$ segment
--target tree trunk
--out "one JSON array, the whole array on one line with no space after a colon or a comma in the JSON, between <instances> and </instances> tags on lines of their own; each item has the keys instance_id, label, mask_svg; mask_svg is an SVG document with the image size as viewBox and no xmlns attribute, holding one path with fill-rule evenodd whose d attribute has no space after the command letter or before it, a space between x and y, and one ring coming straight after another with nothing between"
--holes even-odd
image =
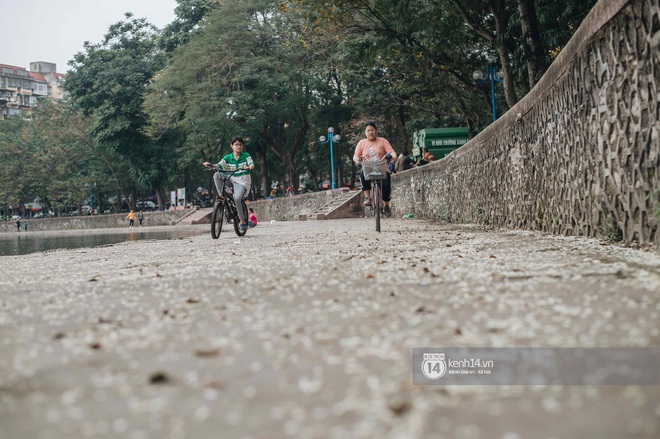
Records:
<instances>
[{"instance_id":1,"label":"tree trunk","mask_svg":"<svg viewBox=\"0 0 660 439\"><path fill-rule=\"evenodd\" d=\"M406 126L406 122L405 107L402 105L398 107L398 125L399 136L402 140L402 144L398 145L395 147L393 146L394 151L398 151L397 155L403 151L408 148L407 142L408 143L410 138L407 131Z\"/></svg>"},{"instance_id":2,"label":"tree trunk","mask_svg":"<svg viewBox=\"0 0 660 439\"><path fill-rule=\"evenodd\" d=\"M284 158L285 165L287 172L288 179L289 183L293 186L294 190L294 194L297 194L297 189L299 185L299 176L293 162L293 157L287 153ZM285 188L285 196L286 194L286 186Z\"/></svg>"},{"instance_id":3,"label":"tree trunk","mask_svg":"<svg viewBox=\"0 0 660 439\"><path fill-rule=\"evenodd\" d=\"M130 200L128 200L129 208L129 210L135 210L135 207L137 199L137 192L135 188L131 189Z\"/></svg>"},{"instance_id":4,"label":"tree trunk","mask_svg":"<svg viewBox=\"0 0 660 439\"><path fill-rule=\"evenodd\" d=\"M260 148L258 152L258 158L262 172L262 178L261 195L265 197L269 195L270 191L270 187L271 181L268 169L266 153L266 148Z\"/></svg>"},{"instance_id":5,"label":"tree trunk","mask_svg":"<svg viewBox=\"0 0 660 439\"><path fill-rule=\"evenodd\" d=\"M351 175L350 188L352 189L356 187L357 177L356 178L357 171L357 167L353 161L351 159Z\"/></svg>"},{"instance_id":6,"label":"tree trunk","mask_svg":"<svg viewBox=\"0 0 660 439\"><path fill-rule=\"evenodd\" d=\"M158 208L159 211L164 210L163 190L163 189L162 185L159 185L156 190L156 196L157 200Z\"/></svg>"},{"instance_id":7,"label":"tree trunk","mask_svg":"<svg viewBox=\"0 0 660 439\"><path fill-rule=\"evenodd\" d=\"M509 107L512 107L518 100L515 91L508 50L503 37L506 31L509 17L507 16L504 4L504 0L490 0L489 4L494 16L496 28L496 35L495 44L497 49L504 74L503 82L504 86L506 100Z\"/></svg>"},{"instance_id":8,"label":"tree trunk","mask_svg":"<svg viewBox=\"0 0 660 439\"><path fill-rule=\"evenodd\" d=\"M500 58L504 75L503 81L506 101L510 109L513 105L518 101L514 86L513 77L508 52L508 50L502 45L498 47L498 51Z\"/></svg>"},{"instance_id":9,"label":"tree trunk","mask_svg":"<svg viewBox=\"0 0 660 439\"><path fill-rule=\"evenodd\" d=\"M528 70L528 80L530 89L533 88L543 75L547 68L547 64L542 41L540 35L534 0L518 0L518 7L520 15L523 48Z\"/></svg>"},{"instance_id":10,"label":"tree trunk","mask_svg":"<svg viewBox=\"0 0 660 439\"><path fill-rule=\"evenodd\" d=\"M307 167L307 172L310 180L314 182L314 188L317 192L318 188L318 184L317 182L318 180L317 175L318 173L314 166L312 165L313 161L308 150L306 148L304 153L306 157L309 164Z\"/></svg>"}]
</instances>

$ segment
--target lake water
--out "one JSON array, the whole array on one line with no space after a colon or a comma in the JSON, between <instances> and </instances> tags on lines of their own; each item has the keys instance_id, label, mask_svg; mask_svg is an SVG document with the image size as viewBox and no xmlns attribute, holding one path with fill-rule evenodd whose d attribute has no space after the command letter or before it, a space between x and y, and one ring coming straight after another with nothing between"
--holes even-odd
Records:
<instances>
[{"instance_id":1,"label":"lake water","mask_svg":"<svg viewBox=\"0 0 660 439\"><path fill-rule=\"evenodd\" d=\"M56 249L69 249L109 245L129 241L134 241L144 239L157 240L176 239L208 233L210 236L209 228L196 228L180 227L167 228L159 227L152 230L148 228L134 231L109 231L105 233L97 231L93 233L86 231L63 231L59 233L55 232L36 232L4 233L0 234L0 256L15 255L22 255Z\"/></svg>"}]
</instances>

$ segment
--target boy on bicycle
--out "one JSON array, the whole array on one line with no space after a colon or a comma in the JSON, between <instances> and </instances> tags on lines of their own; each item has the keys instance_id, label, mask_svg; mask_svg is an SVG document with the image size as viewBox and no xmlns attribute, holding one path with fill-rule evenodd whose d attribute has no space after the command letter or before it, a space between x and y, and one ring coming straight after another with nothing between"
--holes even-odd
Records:
<instances>
[{"instance_id":1,"label":"boy on bicycle","mask_svg":"<svg viewBox=\"0 0 660 439\"><path fill-rule=\"evenodd\" d=\"M248 226L244 219L245 212L243 212L243 207L241 201L244 196L249 193L251 186L251 177L250 172L255 166L252 158L249 153L243 151L244 139L239 136L235 136L231 141L232 153L225 155L217 165L220 169L229 170L239 170L230 179L234 189L234 199L236 208L240 221L239 226L240 230L246 230ZM222 177L221 173L216 172L214 175L214 180L218 193L221 193L222 183L221 179ZM210 167L210 162L203 162L203 166Z\"/></svg>"},{"instance_id":2,"label":"boy on bicycle","mask_svg":"<svg viewBox=\"0 0 660 439\"><path fill-rule=\"evenodd\" d=\"M376 161L382 159L388 152L392 157L393 162L395 162L397 155L387 139L377 136L377 129L374 122L368 122L365 127L365 133L366 139L360 140L356 146L353 158L354 162L359 165L360 157L365 156L372 161ZM392 215L389 206L391 188L389 171L387 177L382 182L383 213L387 216ZM364 171L361 170L359 176L364 197L364 205L367 206L371 205L370 193L371 187L371 182L364 179Z\"/></svg>"}]
</instances>

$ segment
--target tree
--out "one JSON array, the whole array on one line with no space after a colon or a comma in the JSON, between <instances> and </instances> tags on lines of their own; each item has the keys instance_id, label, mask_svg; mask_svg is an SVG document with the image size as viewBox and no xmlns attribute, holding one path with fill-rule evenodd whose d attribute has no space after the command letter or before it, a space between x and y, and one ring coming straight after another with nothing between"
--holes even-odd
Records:
<instances>
[{"instance_id":1,"label":"tree","mask_svg":"<svg viewBox=\"0 0 660 439\"><path fill-rule=\"evenodd\" d=\"M83 117L80 112L75 110L66 102L44 100L35 110L26 130L34 157L35 169L34 177L40 182L34 189L34 195L42 199L45 204L57 210L80 205L82 200L87 201L91 184L96 192L97 203L91 207L102 208L101 194L110 195L118 192L123 193L125 188L131 184L127 169L117 155L111 155L101 150L89 132L93 121Z\"/></svg>"},{"instance_id":2,"label":"tree","mask_svg":"<svg viewBox=\"0 0 660 439\"><path fill-rule=\"evenodd\" d=\"M269 166L269 151L282 161L288 180L297 185L299 153L306 140L310 108L313 98L314 54L305 44L305 36L297 26L303 22L291 16L284 16L272 2L265 0L229 0L209 12L196 35L180 50L175 51L167 68L156 78L150 103L154 122L162 130L171 128L182 129L186 134L187 144L197 157L197 162L220 158L220 143L227 151L230 136L240 134L247 138L246 149L254 154L262 177L262 191L267 192L270 183Z\"/></svg>"},{"instance_id":3,"label":"tree","mask_svg":"<svg viewBox=\"0 0 660 439\"><path fill-rule=\"evenodd\" d=\"M489 122L482 112L491 106L489 89L475 85L471 72L484 65L487 54L497 50L504 73L504 86L507 104L511 105L538 80L551 60L551 54L566 43L595 1L553 0L410 0L403 2L392 0L289 0L289 5L306 11L311 26L320 35L332 34L337 41L338 53L335 58L342 59L341 82L349 85L345 100L360 107L362 102L369 102L389 112L408 128L396 130L405 133L425 126L443 126L459 123L462 118L472 134ZM369 108L361 108L360 112L370 114ZM546 52L543 47L550 47L552 51ZM524 40L521 31L524 27Z\"/></svg>"},{"instance_id":4,"label":"tree","mask_svg":"<svg viewBox=\"0 0 660 439\"><path fill-rule=\"evenodd\" d=\"M587 15L598 0L585 0L581 1L571 0L536 0L536 9L539 26L539 30L544 47L548 48L547 56L551 59L566 45Z\"/></svg>"},{"instance_id":5,"label":"tree","mask_svg":"<svg viewBox=\"0 0 660 439\"><path fill-rule=\"evenodd\" d=\"M522 36L522 43L524 56L527 63L529 89L533 88L546 71L548 65L547 56L545 52L543 43L541 39L535 4L534 0L517 0Z\"/></svg>"},{"instance_id":6,"label":"tree","mask_svg":"<svg viewBox=\"0 0 660 439\"><path fill-rule=\"evenodd\" d=\"M167 53L171 53L177 48L187 43L192 37L195 30L199 29L200 23L203 19L213 8L218 6L217 2L213 0L177 0L177 6L175 9L175 20L163 28L159 40L160 47Z\"/></svg>"},{"instance_id":7,"label":"tree","mask_svg":"<svg viewBox=\"0 0 660 439\"><path fill-rule=\"evenodd\" d=\"M484 99L489 99L488 94L475 86L471 74L475 63L480 62L475 49L481 43L464 25L462 19L448 1L414 0L403 2L392 0L353 0L333 1L331 6L321 0L291 0L292 4L305 9L315 35L324 40L336 40L338 54L329 59L336 65L340 65L337 83L343 85L342 100L356 109L352 112L364 115L384 114L392 142L406 148L410 147L412 131L426 126L466 124L471 127L480 126L481 115L471 103L482 92Z\"/></svg>"},{"instance_id":8,"label":"tree","mask_svg":"<svg viewBox=\"0 0 660 439\"><path fill-rule=\"evenodd\" d=\"M576 31L582 21L598 0L577 1L573 0L517 0L518 13L512 14L507 32L507 41L512 50L512 68L514 75L514 80L520 81L520 89L525 92L532 88L540 79L551 62Z\"/></svg>"},{"instance_id":9,"label":"tree","mask_svg":"<svg viewBox=\"0 0 660 439\"><path fill-rule=\"evenodd\" d=\"M29 183L30 174L26 168L31 162L30 151L26 142L25 128L28 122L19 117L10 117L0 123L0 160L2 164L0 168L0 201L4 207L3 212L8 215L10 210L19 209L23 203L28 201L30 181Z\"/></svg>"},{"instance_id":10,"label":"tree","mask_svg":"<svg viewBox=\"0 0 660 439\"><path fill-rule=\"evenodd\" d=\"M517 95L515 89L511 67L510 52L504 37L511 14L510 8L507 8L507 4L505 0L486 0L487 11L482 6L482 2L475 0L451 0L469 28L486 41L494 45L498 53L504 76L503 80L507 104L511 107L518 101Z\"/></svg>"},{"instance_id":11,"label":"tree","mask_svg":"<svg viewBox=\"0 0 660 439\"><path fill-rule=\"evenodd\" d=\"M66 87L74 104L83 111L84 116L93 116L94 124L92 132L99 146L105 150L119 154L129 165L132 179L137 185L155 188L160 208L164 207L163 188L168 179L173 161L171 145L153 140L146 131L148 118L143 108L144 96L149 83L157 72L164 66L165 58L157 45L157 29L142 19L136 19L128 12L126 19L111 26L100 44L83 43L85 51L76 54L71 64L74 69L68 74Z\"/></svg>"},{"instance_id":12,"label":"tree","mask_svg":"<svg viewBox=\"0 0 660 439\"><path fill-rule=\"evenodd\" d=\"M3 166L0 172L0 182L4 192L0 195L5 203L13 205L17 208L36 199L49 210L60 211L77 208L88 200L89 184L94 183L97 192L112 190L125 184L127 177L126 171L116 157L109 157L101 153L88 133L91 121L82 117L65 102L60 101L40 100L38 106L34 109L30 118L14 117L0 125L0 155L3 160Z\"/></svg>"}]
</instances>

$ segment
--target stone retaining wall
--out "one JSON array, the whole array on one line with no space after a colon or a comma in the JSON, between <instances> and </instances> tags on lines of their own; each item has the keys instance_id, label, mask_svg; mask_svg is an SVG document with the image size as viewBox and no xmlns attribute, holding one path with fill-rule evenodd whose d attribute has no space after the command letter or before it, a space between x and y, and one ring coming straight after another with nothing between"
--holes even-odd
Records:
<instances>
[{"instance_id":1,"label":"stone retaining wall","mask_svg":"<svg viewBox=\"0 0 660 439\"><path fill-rule=\"evenodd\" d=\"M259 221L268 221L272 220L281 221L287 221L298 220L300 215L311 213L320 207L336 198L342 193L342 189L338 189L304 194L291 197L285 197L255 201L249 203L248 206L253 208Z\"/></svg>"},{"instance_id":2,"label":"stone retaining wall","mask_svg":"<svg viewBox=\"0 0 660 439\"><path fill-rule=\"evenodd\" d=\"M28 223L28 231L63 230L105 228L127 227L128 223L126 219L127 213L117 214L91 216L80 216L21 220L21 226L26 220ZM191 210L187 210L156 212L145 212L143 225L148 226L170 225L172 223L191 212ZM16 221L0 222L0 232L16 232Z\"/></svg>"},{"instance_id":3,"label":"stone retaining wall","mask_svg":"<svg viewBox=\"0 0 660 439\"><path fill-rule=\"evenodd\" d=\"M342 189L337 189L299 195L292 197L285 197L249 202L248 206L254 209L259 221L289 221L298 220L300 215L309 214L338 196L342 193ZM62 230L123 227L127 227L126 213L119 214L92 216L82 216L46 219L37 219L27 220L29 224L29 231L42 230ZM152 212L145 213L144 225L148 226L161 225L169 225L191 212L189 209L182 211ZM0 222L0 232L16 232L15 220L6 222ZM20 220L22 224L26 220Z\"/></svg>"},{"instance_id":4,"label":"stone retaining wall","mask_svg":"<svg viewBox=\"0 0 660 439\"><path fill-rule=\"evenodd\" d=\"M417 216L439 220L488 224L502 227L530 229L565 235L602 236L627 242L660 243L658 224L660 220L660 48L660 0L600 0L536 87L524 98L498 120L464 146L441 161L393 176L393 203L396 214L412 213Z\"/></svg>"}]
</instances>

